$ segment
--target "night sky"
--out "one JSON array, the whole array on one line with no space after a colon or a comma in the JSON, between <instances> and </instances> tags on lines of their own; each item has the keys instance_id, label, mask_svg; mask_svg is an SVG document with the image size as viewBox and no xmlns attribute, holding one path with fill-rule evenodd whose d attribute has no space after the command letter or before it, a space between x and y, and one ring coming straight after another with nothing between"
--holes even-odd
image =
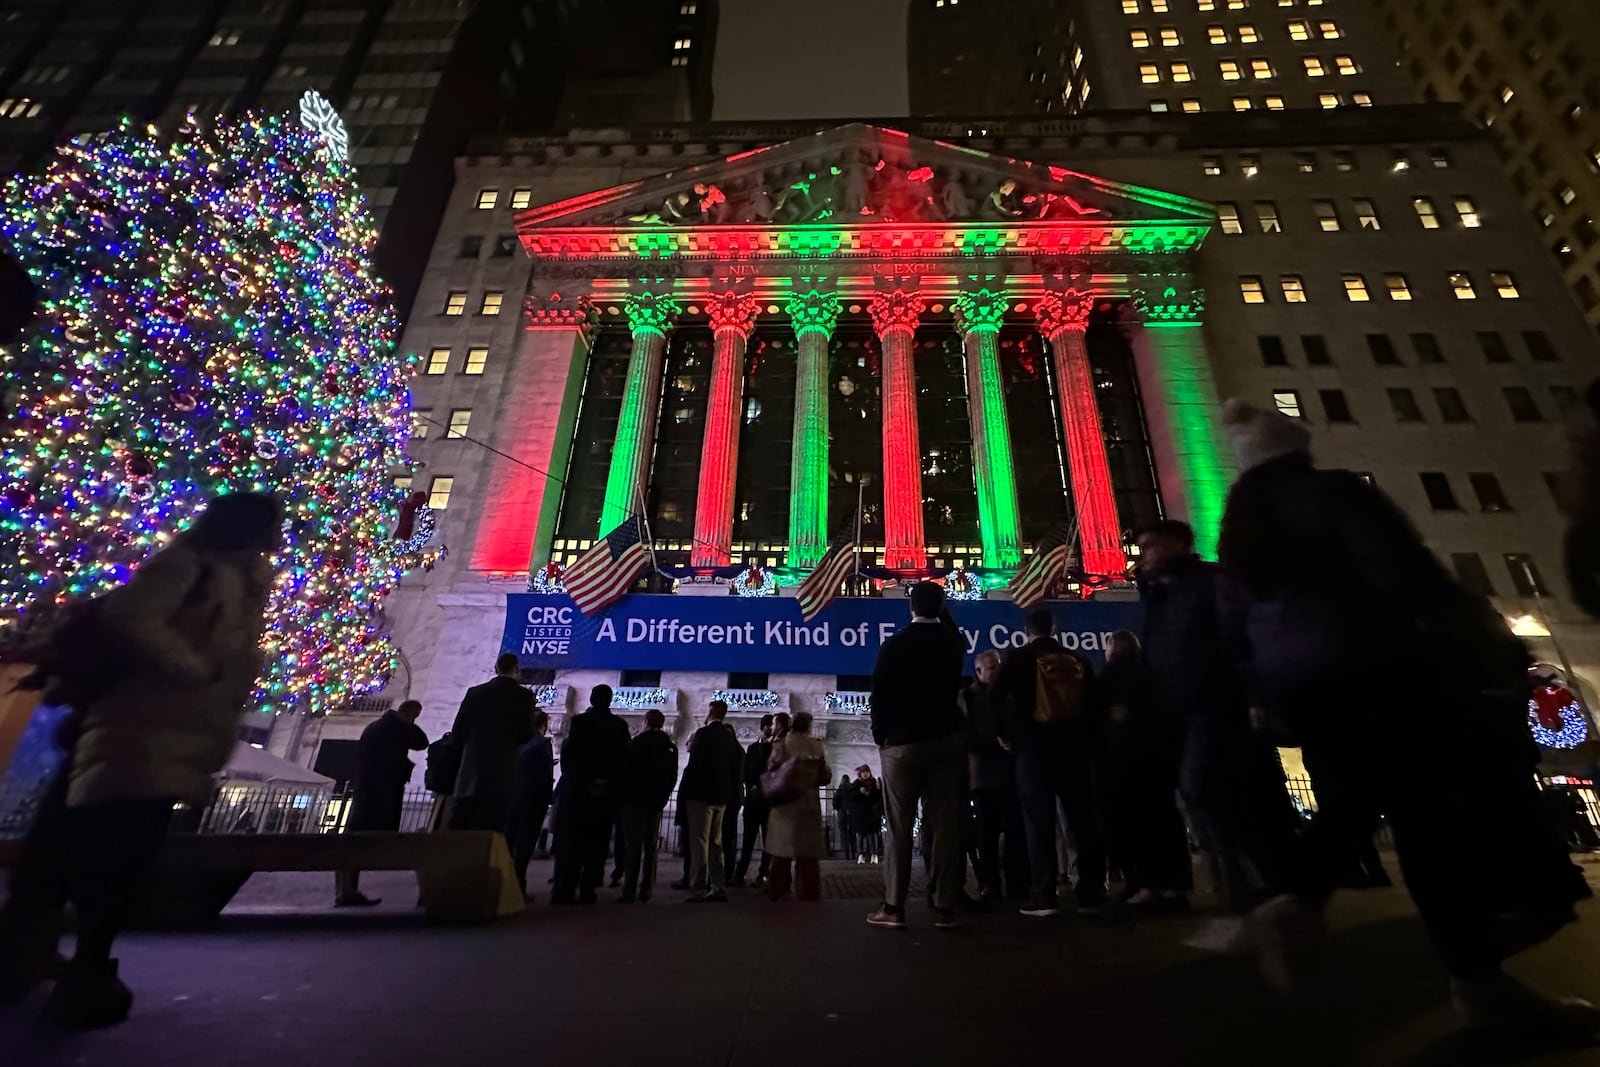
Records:
<instances>
[{"instance_id":1,"label":"night sky","mask_svg":"<svg viewBox=\"0 0 1600 1067\"><path fill-rule=\"evenodd\" d=\"M908 112L905 61L907 0L807 0L799 4L782 4L769 0L721 0L715 74L715 120L728 120L900 116Z\"/></svg>"}]
</instances>

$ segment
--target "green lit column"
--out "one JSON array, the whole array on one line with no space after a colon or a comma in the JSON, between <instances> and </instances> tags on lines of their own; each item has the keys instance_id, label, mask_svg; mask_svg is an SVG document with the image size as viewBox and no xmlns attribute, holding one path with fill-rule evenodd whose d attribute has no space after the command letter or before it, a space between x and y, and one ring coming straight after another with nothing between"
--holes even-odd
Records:
<instances>
[{"instance_id":1,"label":"green lit column","mask_svg":"<svg viewBox=\"0 0 1600 1067\"><path fill-rule=\"evenodd\" d=\"M1013 456L999 364L998 333L1009 303L1003 290L980 289L960 295L952 304L956 325L962 334L965 348L968 400L984 566L990 568L1014 568L1020 561L1020 524Z\"/></svg>"},{"instance_id":2,"label":"green lit column","mask_svg":"<svg viewBox=\"0 0 1600 1067\"><path fill-rule=\"evenodd\" d=\"M814 567L826 550L830 534L827 529L829 454L828 377L829 371L828 344L841 310L838 295L814 289L792 294L785 306L796 333L798 350L790 480L791 488L787 564L794 567Z\"/></svg>"},{"instance_id":3,"label":"green lit column","mask_svg":"<svg viewBox=\"0 0 1600 1067\"><path fill-rule=\"evenodd\" d=\"M1202 557L1214 559L1222 514L1233 475L1233 463L1223 440L1220 397L1205 349L1201 320L1204 308L1204 292L1186 276L1146 278L1130 309L1125 306L1124 327L1132 348L1165 515L1188 522L1195 530L1197 550Z\"/></svg>"},{"instance_id":4,"label":"green lit column","mask_svg":"<svg viewBox=\"0 0 1600 1067\"><path fill-rule=\"evenodd\" d=\"M680 307L670 295L642 292L628 295L624 304L632 332L632 345L598 532L603 535L643 508L659 405L666 334Z\"/></svg>"}]
</instances>

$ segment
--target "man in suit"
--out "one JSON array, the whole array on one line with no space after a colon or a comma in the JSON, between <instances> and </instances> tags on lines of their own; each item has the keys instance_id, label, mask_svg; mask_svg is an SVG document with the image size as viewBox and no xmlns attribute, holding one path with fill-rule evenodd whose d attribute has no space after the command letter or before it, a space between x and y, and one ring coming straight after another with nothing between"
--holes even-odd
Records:
<instances>
[{"instance_id":1,"label":"man in suit","mask_svg":"<svg viewBox=\"0 0 1600 1067\"><path fill-rule=\"evenodd\" d=\"M654 892L661 815L677 779L678 757L676 746L664 729L665 717L661 711L652 708L646 715L646 728L629 746L623 772L621 822L625 833L625 853L622 903L647 902Z\"/></svg>"},{"instance_id":2,"label":"man in suit","mask_svg":"<svg viewBox=\"0 0 1600 1067\"><path fill-rule=\"evenodd\" d=\"M761 736L746 749L743 767L744 792L745 796L742 846L735 875L728 883L734 886L743 885L752 863L754 846L758 836L764 839L765 827L769 810L761 795L760 780L767 767L773 746L771 736L775 716L768 713L760 719ZM764 852L753 885L758 888L763 886L769 865L769 859Z\"/></svg>"},{"instance_id":3,"label":"man in suit","mask_svg":"<svg viewBox=\"0 0 1600 1067\"><path fill-rule=\"evenodd\" d=\"M491 830L504 832L515 782L518 751L534 736L535 697L516 680L519 667L515 654L505 653L496 660L496 678L467 690L451 731L462 752L447 825L450 830Z\"/></svg>"},{"instance_id":4,"label":"man in suit","mask_svg":"<svg viewBox=\"0 0 1600 1067\"><path fill-rule=\"evenodd\" d=\"M605 875L608 847L622 797L622 780L630 742L628 725L611 711L612 687L600 684L592 689L589 709L574 718L560 752L562 773L554 832L556 855L552 901L553 905L593 904Z\"/></svg>"},{"instance_id":5,"label":"man in suit","mask_svg":"<svg viewBox=\"0 0 1600 1067\"><path fill-rule=\"evenodd\" d=\"M396 832L400 829L404 790L414 768L408 752L426 749L428 742L426 735L415 723L423 706L419 701L408 700L387 711L363 730L358 742L354 795L345 828L347 832L380 831ZM335 907L364 907L378 904L380 899L367 897L358 890L359 870L336 872Z\"/></svg>"}]
</instances>

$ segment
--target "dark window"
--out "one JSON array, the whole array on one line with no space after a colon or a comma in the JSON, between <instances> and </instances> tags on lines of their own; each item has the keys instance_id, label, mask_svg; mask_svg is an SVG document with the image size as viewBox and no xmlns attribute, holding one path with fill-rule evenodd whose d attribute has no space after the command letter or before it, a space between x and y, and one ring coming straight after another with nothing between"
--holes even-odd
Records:
<instances>
[{"instance_id":1,"label":"dark window","mask_svg":"<svg viewBox=\"0 0 1600 1067\"><path fill-rule=\"evenodd\" d=\"M1400 361L1392 340L1387 334L1366 334L1366 343L1376 365L1399 365Z\"/></svg>"},{"instance_id":2,"label":"dark window","mask_svg":"<svg viewBox=\"0 0 1600 1067\"><path fill-rule=\"evenodd\" d=\"M1541 330L1523 331L1522 337L1533 361L1538 362L1559 362L1559 356L1548 335Z\"/></svg>"},{"instance_id":3,"label":"dark window","mask_svg":"<svg viewBox=\"0 0 1600 1067\"><path fill-rule=\"evenodd\" d=\"M519 681L524 685L534 686L555 684L556 668L522 668L519 672Z\"/></svg>"},{"instance_id":4,"label":"dark window","mask_svg":"<svg viewBox=\"0 0 1600 1067\"><path fill-rule=\"evenodd\" d=\"M1400 387L1386 389L1391 408L1397 421L1403 423L1414 423L1423 421L1422 411L1411 389Z\"/></svg>"},{"instance_id":5,"label":"dark window","mask_svg":"<svg viewBox=\"0 0 1600 1067\"><path fill-rule=\"evenodd\" d=\"M1496 476L1486 472L1476 472L1468 474L1469 482L1483 512L1499 512L1512 510Z\"/></svg>"},{"instance_id":6,"label":"dark window","mask_svg":"<svg viewBox=\"0 0 1600 1067\"><path fill-rule=\"evenodd\" d=\"M462 238L458 256L462 258L475 258L480 254L484 240L482 236L468 236Z\"/></svg>"},{"instance_id":7,"label":"dark window","mask_svg":"<svg viewBox=\"0 0 1600 1067\"><path fill-rule=\"evenodd\" d=\"M727 685L728 689L765 690L769 688L769 674L764 672L729 672Z\"/></svg>"},{"instance_id":8,"label":"dark window","mask_svg":"<svg viewBox=\"0 0 1600 1067\"><path fill-rule=\"evenodd\" d=\"M1464 423L1470 421L1470 417L1459 390L1453 387L1434 387L1433 392L1440 414L1441 420L1446 423Z\"/></svg>"},{"instance_id":9,"label":"dark window","mask_svg":"<svg viewBox=\"0 0 1600 1067\"><path fill-rule=\"evenodd\" d=\"M519 243L515 234L506 234L497 236L492 255L496 258L504 258L514 256Z\"/></svg>"},{"instance_id":10,"label":"dark window","mask_svg":"<svg viewBox=\"0 0 1600 1067\"><path fill-rule=\"evenodd\" d=\"M633 669L625 669L620 672L620 685L624 687L659 687L661 683L661 670Z\"/></svg>"},{"instance_id":11,"label":"dark window","mask_svg":"<svg viewBox=\"0 0 1600 1067\"><path fill-rule=\"evenodd\" d=\"M1437 511L1452 511L1459 510L1459 504L1446 475L1440 472L1420 472L1420 479L1430 506Z\"/></svg>"},{"instance_id":12,"label":"dark window","mask_svg":"<svg viewBox=\"0 0 1600 1067\"><path fill-rule=\"evenodd\" d=\"M1354 421L1345 393L1340 389L1320 389L1319 396L1328 423L1348 423Z\"/></svg>"},{"instance_id":13,"label":"dark window","mask_svg":"<svg viewBox=\"0 0 1600 1067\"><path fill-rule=\"evenodd\" d=\"M1535 563L1531 555L1519 553L1506 553L1503 557L1514 588L1519 596L1549 596L1549 591L1543 582Z\"/></svg>"},{"instance_id":14,"label":"dark window","mask_svg":"<svg viewBox=\"0 0 1600 1067\"><path fill-rule=\"evenodd\" d=\"M1476 339L1488 363L1504 363L1511 362L1511 355L1503 337L1497 332L1485 331L1476 333Z\"/></svg>"},{"instance_id":15,"label":"dark window","mask_svg":"<svg viewBox=\"0 0 1600 1067\"><path fill-rule=\"evenodd\" d=\"M872 688L872 677L868 675L837 675L836 680L836 690L842 692L870 692Z\"/></svg>"},{"instance_id":16,"label":"dark window","mask_svg":"<svg viewBox=\"0 0 1600 1067\"><path fill-rule=\"evenodd\" d=\"M1514 421L1521 423L1543 422L1543 417L1529 389L1519 386L1506 386L1502 391Z\"/></svg>"},{"instance_id":17,"label":"dark window","mask_svg":"<svg viewBox=\"0 0 1600 1067\"><path fill-rule=\"evenodd\" d=\"M1428 364L1435 364L1445 362L1436 336L1432 333L1418 332L1409 335L1412 346L1419 363Z\"/></svg>"},{"instance_id":18,"label":"dark window","mask_svg":"<svg viewBox=\"0 0 1600 1067\"><path fill-rule=\"evenodd\" d=\"M1257 337L1264 366L1286 366L1288 362L1284 345L1280 337L1272 335L1264 335Z\"/></svg>"},{"instance_id":19,"label":"dark window","mask_svg":"<svg viewBox=\"0 0 1600 1067\"><path fill-rule=\"evenodd\" d=\"M1301 335L1302 346L1308 365L1328 365L1332 363L1329 347L1325 338L1321 335Z\"/></svg>"},{"instance_id":20,"label":"dark window","mask_svg":"<svg viewBox=\"0 0 1600 1067\"><path fill-rule=\"evenodd\" d=\"M1484 563L1478 553L1466 552L1464 553L1452 553L1451 558L1452 566L1461 585L1470 592L1482 596L1494 596L1495 592Z\"/></svg>"},{"instance_id":21,"label":"dark window","mask_svg":"<svg viewBox=\"0 0 1600 1067\"><path fill-rule=\"evenodd\" d=\"M859 496L861 504L861 548L863 557L874 560L884 545L884 521L882 511L883 437L881 423L881 346L869 318L842 318L829 343L829 494L826 533L828 537L854 517ZM1045 426L1053 443L1053 423ZM1034 333L1035 348L1043 345Z\"/></svg>"},{"instance_id":22,"label":"dark window","mask_svg":"<svg viewBox=\"0 0 1600 1067\"><path fill-rule=\"evenodd\" d=\"M1565 416L1579 409L1580 401L1577 391L1574 387L1566 385L1555 385L1550 387L1550 392L1558 413Z\"/></svg>"}]
</instances>

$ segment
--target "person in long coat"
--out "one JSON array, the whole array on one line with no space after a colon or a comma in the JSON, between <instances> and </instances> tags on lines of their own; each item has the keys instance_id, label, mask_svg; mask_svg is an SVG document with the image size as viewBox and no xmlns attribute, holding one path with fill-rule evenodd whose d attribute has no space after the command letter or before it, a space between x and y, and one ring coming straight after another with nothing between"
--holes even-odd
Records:
<instances>
[{"instance_id":1,"label":"person in long coat","mask_svg":"<svg viewBox=\"0 0 1600 1067\"><path fill-rule=\"evenodd\" d=\"M274 574L270 559L281 539L282 508L275 496L239 492L215 498L190 528L137 568L127 584L85 607L99 636L96 648L76 648L57 660L55 679L73 707L70 760L52 787L10 879L8 900L0 914L0 999L19 996L53 972L63 905L70 900L79 915L75 957L56 983L45 1010L60 1025L81 1030L114 1024L128 1016L133 995L118 977L112 944L167 831L176 803L203 804L237 740L239 723L263 664L260 645Z\"/></svg>"},{"instance_id":2,"label":"person in long coat","mask_svg":"<svg viewBox=\"0 0 1600 1067\"><path fill-rule=\"evenodd\" d=\"M771 860L768 876L768 897L775 902L782 899L789 893L791 863L794 868L793 886L796 899L804 901L820 900L819 860L824 856L826 846L819 788L831 778L823 742L811 735L813 716L806 711L794 714L788 733L774 740L768 769L780 768L792 758L801 761L798 775L800 795L785 803L772 806L768 815L766 848Z\"/></svg>"},{"instance_id":3,"label":"person in long coat","mask_svg":"<svg viewBox=\"0 0 1600 1067\"><path fill-rule=\"evenodd\" d=\"M428 738L416 723L422 709L420 701L407 700L377 718L364 729L358 741L358 764L350 812L345 824L346 832L397 832L400 828L406 784L415 768L408 752L427 749ZM380 900L363 895L359 889L359 870L336 872L335 907L360 907L376 905Z\"/></svg>"},{"instance_id":4,"label":"person in long coat","mask_svg":"<svg viewBox=\"0 0 1600 1067\"><path fill-rule=\"evenodd\" d=\"M506 653L497 658L494 679L467 690L450 733L462 750L447 823L450 830L505 830L516 779L518 752L534 736L533 717L537 706L534 694L517 680L519 665L515 654Z\"/></svg>"}]
</instances>

